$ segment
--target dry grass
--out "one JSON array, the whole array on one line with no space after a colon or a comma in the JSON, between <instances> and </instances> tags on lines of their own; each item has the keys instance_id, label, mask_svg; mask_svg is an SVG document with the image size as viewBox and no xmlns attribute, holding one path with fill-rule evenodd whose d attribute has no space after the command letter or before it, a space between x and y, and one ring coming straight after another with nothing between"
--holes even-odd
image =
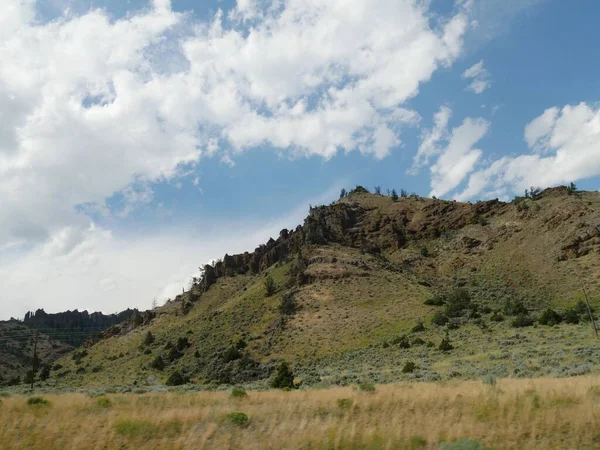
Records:
<instances>
[{"instance_id":1,"label":"dry grass","mask_svg":"<svg viewBox=\"0 0 600 450\"><path fill-rule=\"evenodd\" d=\"M352 387L323 390L284 392L274 391L250 392L247 398L232 398L225 392L110 396L110 402L100 402L81 394L47 397L51 405L28 405L25 397L17 396L5 398L0 406L0 448L64 449L145 448L182 449L220 448L237 449L348 449L405 449L418 448L439 449L441 443L465 437L477 440L488 448L509 449L591 449L600 447L600 377L580 377L567 379L500 380L495 388L475 381L440 384L417 384L377 386L375 393L366 393ZM241 425L231 418L231 412L243 412L249 416L249 423Z\"/></svg>"}]
</instances>

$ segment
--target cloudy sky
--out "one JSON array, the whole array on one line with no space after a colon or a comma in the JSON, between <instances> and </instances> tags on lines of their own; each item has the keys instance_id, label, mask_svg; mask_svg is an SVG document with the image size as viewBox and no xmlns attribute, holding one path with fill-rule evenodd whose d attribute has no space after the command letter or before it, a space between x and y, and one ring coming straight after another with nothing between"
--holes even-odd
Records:
<instances>
[{"instance_id":1,"label":"cloudy sky","mask_svg":"<svg viewBox=\"0 0 600 450\"><path fill-rule=\"evenodd\" d=\"M509 199L531 185L546 186L576 182L581 189L600 189L600 89L597 50L597 21L600 4L593 0L368 0L211 0L3 0L0 20L0 318L22 317L27 310L42 308L50 312L76 308L112 312L130 307L147 308L180 292L199 265L228 253L251 250L284 227L296 227L307 213L308 205L335 200L341 187L377 185L458 200L496 198Z\"/></svg>"}]
</instances>

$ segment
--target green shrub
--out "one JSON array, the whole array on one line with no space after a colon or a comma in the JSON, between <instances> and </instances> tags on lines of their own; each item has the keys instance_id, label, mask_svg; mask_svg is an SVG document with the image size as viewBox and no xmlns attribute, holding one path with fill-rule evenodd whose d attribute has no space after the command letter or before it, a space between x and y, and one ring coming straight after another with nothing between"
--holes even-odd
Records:
<instances>
[{"instance_id":1,"label":"green shrub","mask_svg":"<svg viewBox=\"0 0 600 450\"><path fill-rule=\"evenodd\" d=\"M292 293L287 293L282 296L280 301L279 310L282 315L292 315L296 310L296 302L294 297Z\"/></svg>"},{"instance_id":2,"label":"green shrub","mask_svg":"<svg viewBox=\"0 0 600 450\"><path fill-rule=\"evenodd\" d=\"M402 336L395 338L392 342L392 344L397 345L401 348L403 349L407 349L411 347L408 337L406 335L402 335Z\"/></svg>"},{"instance_id":3,"label":"green shrub","mask_svg":"<svg viewBox=\"0 0 600 450\"><path fill-rule=\"evenodd\" d=\"M411 361L409 361L408 360L402 369L402 373L413 373L416 369L417 367L415 363Z\"/></svg>"},{"instance_id":4,"label":"green shrub","mask_svg":"<svg viewBox=\"0 0 600 450\"><path fill-rule=\"evenodd\" d=\"M154 369L162 371L166 366L165 362L164 361L160 355L159 355L150 363L150 367Z\"/></svg>"},{"instance_id":5,"label":"green shrub","mask_svg":"<svg viewBox=\"0 0 600 450\"><path fill-rule=\"evenodd\" d=\"M272 296L276 291L276 285L274 280L269 274L264 281L263 283L265 290L265 295L268 297Z\"/></svg>"},{"instance_id":6,"label":"green shrub","mask_svg":"<svg viewBox=\"0 0 600 450\"><path fill-rule=\"evenodd\" d=\"M424 448L427 446L427 441L423 438L419 436L412 436L409 441L408 446L408 450L416 450Z\"/></svg>"},{"instance_id":7,"label":"green shrub","mask_svg":"<svg viewBox=\"0 0 600 450\"><path fill-rule=\"evenodd\" d=\"M430 306L443 306L445 303L444 298L441 296L437 295L429 299L425 300L424 304Z\"/></svg>"},{"instance_id":8,"label":"green shrub","mask_svg":"<svg viewBox=\"0 0 600 450\"><path fill-rule=\"evenodd\" d=\"M168 386L179 386L185 384L186 384L190 381L188 377L185 377L181 375L178 371L174 371L169 377L166 381L165 384Z\"/></svg>"},{"instance_id":9,"label":"green shrub","mask_svg":"<svg viewBox=\"0 0 600 450\"><path fill-rule=\"evenodd\" d=\"M474 440L466 439L463 438L451 443L447 443L442 446L440 450L485 450L485 447L478 442Z\"/></svg>"},{"instance_id":10,"label":"green shrub","mask_svg":"<svg viewBox=\"0 0 600 450\"><path fill-rule=\"evenodd\" d=\"M438 348L440 351L447 352L453 350L454 348L450 341L451 340L447 337L445 337L441 342Z\"/></svg>"},{"instance_id":11,"label":"green shrub","mask_svg":"<svg viewBox=\"0 0 600 450\"><path fill-rule=\"evenodd\" d=\"M439 326L442 326L446 325L449 321L449 319L447 315L440 311L437 311L434 315L432 319L432 323Z\"/></svg>"},{"instance_id":12,"label":"green shrub","mask_svg":"<svg viewBox=\"0 0 600 450\"><path fill-rule=\"evenodd\" d=\"M292 389L296 387L294 383L294 375L288 364L286 362L282 362L278 367L274 378L271 383L271 387L280 389L284 388L288 388Z\"/></svg>"},{"instance_id":13,"label":"green shrub","mask_svg":"<svg viewBox=\"0 0 600 450\"><path fill-rule=\"evenodd\" d=\"M227 415L227 420L232 424L239 427L244 428L248 427L250 423L250 421L249 416L242 412L232 412Z\"/></svg>"},{"instance_id":14,"label":"green shrub","mask_svg":"<svg viewBox=\"0 0 600 450\"><path fill-rule=\"evenodd\" d=\"M503 311L506 315L512 316L516 316L527 315L529 311L527 309L522 302L518 300L514 301L507 300L504 306Z\"/></svg>"},{"instance_id":15,"label":"green shrub","mask_svg":"<svg viewBox=\"0 0 600 450\"><path fill-rule=\"evenodd\" d=\"M500 313L497 311L496 311L491 315L490 320L494 322L500 322L504 321L504 316Z\"/></svg>"},{"instance_id":16,"label":"green shrub","mask_svg":"<svg viewBox=\"0 0 600 450\"><path fill-rule=\"evenodd\" d=\"M28 398L27 403L29 405L34 405L49 406L50 402L46 399L42 397L36 396Z\"/></svg>"},{"instance_id":17,"label":"green shrub","mask_svg":"<svg viewBox=\"0 0 600 450\"><path fill-rule=\"evenodd\" d=\"M97 398L95 403L98 408L107 409L111 407L112 405L112 401L107 397L100 397L98 398Z\"/></svg>"},{"instance_id":18,"label":"green shrub","mask_svg":"<svg viewBox=\"0 0 600 450\"><path fill-rule=\"evenodd\" d=\"M176 345L176 349L179 351L182 351L187 348L191 346L191 345L187 337L179 337Z\"/></svg>"},{"instance_id":19,"label":"green shrub","mask_svg":"<svg viewBox=\"0 0 600 450\"><path fill-rule=\"evenodd\" d=\"M374 392L376 389L375 385L373 383L369 382L364 382L360 384L359 385L359 389L364 392Z\"/></svg>"},{"instance_id":20,"label":"green shrub","mask_svg":"<svg viewBox=\"0 0 600 450\"><path fill-rule=\"evenodd\" d=\"M526 315L523 314L518 316L512 321L511 325L516 328L520 328L532 326L534 322L534 321L530 316Z\"/></svg>"},{"instance_id":21,"label":"green shrub","mask_svg":"<svg viewBox=\"0 0 600 450\"><path fill-rule=\"evenodd\" d=\"M153 334L149 331L145 335L143 343L146 346L150 346L155 340L155 338Z\"/></svg>"},{"instance_id":22,"label":"green shrub","mask_svg":"<svg viewBox=\"0 0 600 450\"><path fill-rule=\"evenodd\" d=\"M545 325L551 326L560 324L563 320L562 316L552 309L548 307L541 315L538 321L540 324Z\"/></svg>"},{"instance_id":23,"label":"green shrub","mask_svg":"<svg viewBox=\"0 0 600 450\"><path fill-rule=\"evenodd\" d=\"M0 392L0 398L8 398L12 395L10 393L6 392Z\"/></svg>"},{"instance_id":24,"label":"green shrub","mask_svg":"<svg viewBox=\"0 0 600 450\"><path fill-rule=\"evenodd\" d=\"M418 322L411 330L412 333L416 333L425 331L425 328L422 320L418 320Z\"/></svg>"},{"instance_id":25,"label":"green shrub","mask_svg":"<svg viewBox=\"0 0 600 450\"><path fill-rule=\"evenodd\" d=\"M574 308L570 308L565 311L564 315L564 319L565 323L570 324L576 324L580 323L580 315L578 311Z\"/></svg>"},{"instance_id":26,"label":"green shrub","mask_svg":"<svg viewBox=\"0 0 600 450\"><path fill-rule=\"evenodd\" d=\"M147 421L138 420L120 419L115 424L115 429L117 433L123 436L132 437L150 437L154 434L156 427L153 426L153 424Z\"/></svg>"},{"instance_id":27,"label":"green shrub","mask_svg":"<svg viewBox=\"0 0 600 450\"><path fill-rule=\"evenodd\" d=\"M351 408L353 404L353 402L351 399L345 398L341 398L337 400L337 406L341 409L342 409L346 410Z\"/></svg>"},{"instance_id":28,"label":"green shrub","mask_svg":"<svg viewBox=\"0 0 600 450\"><path fill-rule=\"evenodd\" d=\"M244 398L248 396L247 392L244 389L240 388L234 388L231 392L230 396L234 398Z\"/></svg>"},{"instance_id":29,"label":"green shrub","mask_svg":"<svg viewBox=\"0 0 600 450\"><path fill-rule=\"evenodd\" d=\"M426 246L422 246L420 252L423 257L428 257L430 254L429 250Z\"/></svg>"}]
</instances>

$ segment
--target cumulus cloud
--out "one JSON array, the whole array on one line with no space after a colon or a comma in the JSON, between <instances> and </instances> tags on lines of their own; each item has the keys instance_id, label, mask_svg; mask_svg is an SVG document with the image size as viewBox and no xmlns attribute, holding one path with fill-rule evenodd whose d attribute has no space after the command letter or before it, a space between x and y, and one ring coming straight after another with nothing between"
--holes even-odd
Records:
<instances>
[{"instance_id":1,"label":"cumulus cloud","mask_svg":"<svg viewBox=\"0 0 600 450\"><path fill-rule=\"evenodd\" d=\"M448 138L448 123L452 113L451 109L447 106L443 105L440 109L434 116L434 125L432 129L427 129L423 130L420 143L417 154L414 156L413 163L412 173L416 174L419 168L429 164L430 157L437 155L441 152L441 148L438 146L439 142Z\"/></svg>"},{"instance_id":2,"label":"cumulus cloud","mask_svg":"<svg viewBox=\"0 0 600 450\"><path fill-rule=\"evenodd\" d=\"M471 80L470 84L465 88L477 94L480 94L486 90L491 86L490 76L489 72L485 69L483 60L481 60L469 68L461 75L463 79Z\"/></svg>"},{"instance_id":3,"label":"cumulus cloud","mask_svg":"<svg viewBox=\"0 0 600 450\"><path fill-rule=\"evenodd\" d=\"M403 123L413 125L419 116L402 106L441 65L450 65L461 52L463 36L468 20L462 9L441 20L430 15L426 4L405 0L348 1L338 0L327 2L292 0L277 2L241 0L227 15L220 11L208 22L190 23L190 16L173 12L169 0L153 0L148 7L115 21L104 10L91 10L81 15L67 14L47 23L37 22L34 1L7 0L0 18L0 216L0 247L17 242L43 243L70 226L85 230L90 222L85 213L93 209L107 211L105 199L119 193L127 201L124 209L114 214L126 215L137 206L152 200L151 183L180 176L182 166L219 153L224 163L233 164L235 153L264 144L302 154L332 157L336 152L357 150L381 159L400 143L399 131ZM140 189L134 185L141 178L150 187Z\"/></svg>"},{"instance_id":4,"label":"cumulus cloud","mask_svg":"<svg viewBox=\"0 0 600 450\"><path fill-rule=\"evenodd\" d=\"M451 109L444 105L434 116L432 129L423 131L418 151L414 158L412 173L416 173L420 167L430 165L431 183L431 196L444 196L456 188L472 171L482 155L482 151L473 147L488 133L490 125L488 121L480 118L465 118L461 125L449 131L448 123L452 113ZM434 163L429 163L433 156L437 158Z\"/></svg>"},{"instance_id":5,"label":"cumulus cloud","mask_svg":"<svg viewBox=\"0 0 600 450\"><path fill-rule=\"evenodd\" d=\"M532 185L545 187L575 181L600 175L600 106L581 103L579 105L549 108L525 127L525 139L532 152L512 157L504 157L497 160L471 175L467 188L457 196L458 200L478 196L506 196L511 193L520 192Z\"/></svg>"}]
</instances>

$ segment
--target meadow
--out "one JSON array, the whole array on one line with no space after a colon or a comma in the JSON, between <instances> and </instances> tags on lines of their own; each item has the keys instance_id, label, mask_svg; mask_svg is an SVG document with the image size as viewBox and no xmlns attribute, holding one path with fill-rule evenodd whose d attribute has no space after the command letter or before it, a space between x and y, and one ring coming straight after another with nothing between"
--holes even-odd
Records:
<instances>
[{"instance_id":1,"label":"meadow","mask_svg":"<svg viewBox=\"0 0 600 450\"><path fill-rule=\"evenodd\" d=\"M457 381L387 385L366 385L324 389L284 391L236 391L179 392L93 396L82 394L45 395L38 397L2 394L0 408L0 448L71 449L155 448L160 449L404 449L592 449L600 447L600 376L557 379L512 379L476 381Z\"/></svg>"}]
</instances>

